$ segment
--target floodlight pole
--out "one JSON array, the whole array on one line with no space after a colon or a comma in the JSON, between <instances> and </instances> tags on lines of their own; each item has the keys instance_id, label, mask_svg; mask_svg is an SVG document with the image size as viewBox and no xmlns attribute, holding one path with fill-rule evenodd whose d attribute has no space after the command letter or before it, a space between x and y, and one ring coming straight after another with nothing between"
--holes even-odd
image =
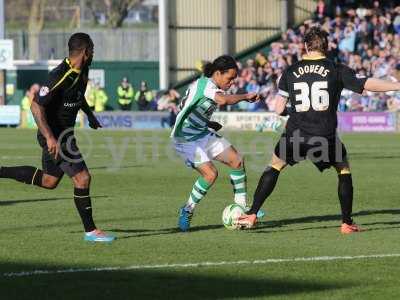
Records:
<instances>
[{"instance_id":1,"label":"floodlight pole","mask_svg":"<svg viewBox=\"0 0 400 300\"><path fill-rule=\"evenodd\" d=\"M233 13L234 15L234 1L230 0L221 0L221 54L227 54L231 55L234 54L234 36L232 28L234 18Z\"/></svg>"},{"instance_id":2,"label":"floodlight pole","mask_svg":"<svg viewBox=\"0 0 400 300\"><path fill-rule=\"evenodd\" d=\"M0 0L0 39L4 39L5 37L5 28L4 9L4 0ZM0 70L0 105L4 105L5 103L5 70Z\"/></svg>"},{"instance_id":3,"label":"floodlight pole","mask_svg":"<svg viewBox=\"0 0 400 300\"><path fill-rule=\"evenodd\" d=\"M222 54L230 54L229 51L229 31L228 8L229 4L228 3L229 0L221 0L221 36Z\"/></svg>"},{"instance_id":4,"label":"floodlight pole","mask_svg":"<svg viewBox=\"0 0 400 300\"><path fill-rule=\"evenodd\" d=\"M159 21L158 19L159 25L159 83L160 89L169 89L169 28L168 5L168 0L159 0Z\"/></svg>"},{"instance_id":5,"label":"floodlight pole","mask_svg":"<svg viewBox=\"0 0 400 300\"><path fill-rule=\"evenodd\" d=\"M288 21L288 0L281 0L281 32L285 32L287 31Z\"/></svg>"},{"instance_id":6,"label":"floodlight pole","mask_svg":"<svg viewBox=\"0 0 400 300\"><path fill-rule=\"evenodd\" d=\"M85 9L86 5L85 0L80 0L79 5L79 28L82 28L83 26L85 15Z\"/></svg>"}]
</instances>

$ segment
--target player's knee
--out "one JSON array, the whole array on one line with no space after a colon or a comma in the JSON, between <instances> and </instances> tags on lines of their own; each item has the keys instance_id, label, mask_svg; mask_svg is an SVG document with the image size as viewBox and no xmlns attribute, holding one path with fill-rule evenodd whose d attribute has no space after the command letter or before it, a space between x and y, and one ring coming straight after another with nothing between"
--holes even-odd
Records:
<instances>
[{"instance_id":1,"label":"player's knee","mask_svg":"<svg viewBox=\"0 0 400 300\"><path fill-rule=\"evenodd\" d=\"M80 188L87 188L90 186L91 176L89 172L82 172L73 177L73 179L75 187Z\"/></svg>"},{"instance_id":2,"label":"player's knee","mask_svg":"<svg viewBox=\"0 0 400 300\"><path fill-rule=\"evenodd\" d=\"M59 179L52 176L48 176L47 174L44 174L42 178L42 187L48 189L54 189L58 186L59 180Z\"/></svg>"},{"instance_id":3,"label":"player's knee","mask_svg":"<svg viewBox=\"0 0 400 300\"><path fill-rule=\"evenodd\" d=\"M213 184L216 180L218 176L218 172L217 170L213 170L208 172L203 176L206 181L210 184Z\"/></svg>"},{"instance_id":4,"label":"player's knee","mask_svg":"<svg viewBox=\"0 0 400 300\"><path fill-rule=\"evenodd\" d=\"M243 168L244 165L243 160L241 157L239 157L231 163L231 168L235 169L239 169Z\"/></svg>"}]
</instances>

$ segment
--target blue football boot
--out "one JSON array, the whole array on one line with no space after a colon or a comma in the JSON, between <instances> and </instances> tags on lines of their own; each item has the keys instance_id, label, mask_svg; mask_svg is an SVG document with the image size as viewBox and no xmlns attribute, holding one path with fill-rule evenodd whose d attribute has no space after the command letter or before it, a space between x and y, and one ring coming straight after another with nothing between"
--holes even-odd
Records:
<instances>
[{"instance_id":1,"label":"blue football boot","mask_svg":"<svg viewBox=\"0 0 400 300\"><path fill-rule=\"evenodd\" d=\"M189 230L190 226L191 219L194 213L186 211L184 206L179 209L179 213L178 226L179 227L181 231L185 232Z\"/></svg>"},{"instance_id":2,"label":"blue football boot","mask_svg":"<svg viewBox=\"0 0 400 300\"><path fill-rule=\"evenodd\" d=\"M102 242L109 243L115 240L115 237L111 235L109 235L102 231L97 229L94 230L90 232L86 232L84 235L84 240L90 242Z\"/></svg>"}]
</instances>

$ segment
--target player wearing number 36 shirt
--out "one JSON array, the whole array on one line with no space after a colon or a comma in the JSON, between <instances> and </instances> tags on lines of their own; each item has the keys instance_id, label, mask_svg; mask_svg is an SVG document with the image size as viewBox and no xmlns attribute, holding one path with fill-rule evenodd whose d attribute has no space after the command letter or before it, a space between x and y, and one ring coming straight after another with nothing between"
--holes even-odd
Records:
<instances>
[{"instance_id":1,"label":"player wearing number 36 shirt","mask_svg":"<svg viewBox=\"0 0 400 300\"><path fill-rule=\"evenodd\" d=\"M400 84L372 78L360 77L350 68L342 64L334 63L325 57L328 46L328 34L324 31L317 27L312 27L307 33L304 38L306 54L301 61L288 67L283 73L278 83L279 91L276 109L277 114L288 114L289 118L285 130L275 148L271 163L265 170L260 179L254 196L253 205L246 215L241 216L238 221L240 225L250 228L256 224L256 214L275 187L280 173L287 164L292 165L309 158L320 171L334 166L338 174L338 193L342 215L341 232L345 234L361 231L352 219L353 187L351 174L347 156L346 148L336 135L337 121L337 109L342 89L348 89L359 94L366 90L380 92L400 89Z\"/></svg>"},{"instance_id":2,"label":"player wearing number 36 shirt","mask_svg":"<svg viewBox=\"0 0 400 300\"><path fill-rule=\"evenodd\" d=\"M291 134L296 130L299 130L302 137L323 136L329 139L334 137L336 133L337 121L337 109L340 98L341 92L343 88L362 94L367 77L358 77L356 73L348 67L342 64L337 64L322 56L304 56L302 60L286 69L279 80L278 86L280 95L287 99L289 105L290 117L287 123L287 132ZM322 169L328 166L323 166L317 166Z\"/></svg>"}]
</instances>

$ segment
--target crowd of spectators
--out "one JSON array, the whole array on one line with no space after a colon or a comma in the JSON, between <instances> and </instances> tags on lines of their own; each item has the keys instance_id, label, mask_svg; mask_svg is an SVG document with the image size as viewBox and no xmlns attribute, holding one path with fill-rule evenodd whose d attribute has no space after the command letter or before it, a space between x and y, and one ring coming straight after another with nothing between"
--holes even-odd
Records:
<instances>
[{"instance_id":1,"label":"crowd of spectators","mask_svg":"<svg viewBox=\"0 0 400 300\"><path fill-rule=\"evenodd\" d=\"M260 94L262 100L256 103L241 102L237 105L219 108L223 111L275 111L275 97L278 91L277 86L277 81L285 68L301 59L304 52L303 36L309 27L320 26L329 33L329 50L328 57L337 62L343 63L356 70L357 74L398 81L400 72L400 6L394 7L391 1L382 2L376 1L359 1L354 8L338 5L332 10L332 6L328 6L323 0L319 0L313 19L306 21L296 29L292 28L282 34L280 40L271 44L269 51L257 53L254 58L248 59L243 63L238 62L239 73L237 78L228 93L235 94L251 92L256 92ZM180 99L179 93L174 90L156 92L150 89L144 80L137 89L124 77L116 92L120 109L127 110L154 111L170 111L170 116L164 120L165 124L170 126L175 120ZM387 93L371 93L367 92L362 95L343 90L339 104L339 111L395 111L400 110L400 93L391 92ZM107 106L108 97L103 89L95 85L89 84L86 97L91 107L96 111L102 111L112 108Z\"/></svg>"},{"instance_id":2,"label":"crowd of spectators","mask_svg":"<svg viewBox=\"0 0 400 300\"><path fill-rule=\"evenodd\" d=\"M400 6L396 7L385 6L381 7L379 1L374 1L370 7L347 8L336 7L335 16L328 16L326 4L322 0L318 2L314 20L306 21L296 29L290 29L282 35L280 41L272 43L267 55L260 52L252 59L248 59L244 64L238 63L239 69L239 76L229 92L232 93L259 92L264 100L257 103L250 103L242 102L235 106L221 109L241 111L258 111L263 110L274 111L274 99L277 92L276 80L287 66L299 60L304 53L303 37L308 28L312 26L320 26L329 33L329 58L335 61L343 63L354 69L361 75L397 80L399 68L400 40ZM342 94L339 106L339 111L394 111L400 109L400 93L367 93L360 95L345 90Z\"/></svg>"},{"instance_id":3,"label":"crowd of spectators","mask_svg":"<svg viewBox=\"0 0 400 300\"><path fill-rule=\"evenodd\" d=\"M396 81L400 78L399 74L400 64L398 59L400 55L400 6L380 5L380 1L373 1L370 6L364 5L368 1L362 1L356 8L337 6L333 14L328 12L328 8L324 1L320 0L317 4L314 19L306 21L296 29L289 29L281 35L281 39L277 42L272 43L268 52L258 52L254 58L248 59L243 63L238 62L239 74L228 93L237 94L252 92L260 93L262 100L256 103L241 102L233 106L219 107L223 111L275 111L275 97L278 91L277 84L278 79L286 67L300 60L305 51L303 41L304 34L311 26L320 26L329 33L329 49L328 58L351 67L360 75L369 76ZM360 95L344 89L337 109L342 112L349 111L395 111L400 110L400 93L391 92L385 93L374 93L366 92ZM169 117L164 119L162 123L170 126L174 123L180 96L175 90L160 92L154 100L157 104L157 110L170 112Z\"/></svg>"}]
</instances>

